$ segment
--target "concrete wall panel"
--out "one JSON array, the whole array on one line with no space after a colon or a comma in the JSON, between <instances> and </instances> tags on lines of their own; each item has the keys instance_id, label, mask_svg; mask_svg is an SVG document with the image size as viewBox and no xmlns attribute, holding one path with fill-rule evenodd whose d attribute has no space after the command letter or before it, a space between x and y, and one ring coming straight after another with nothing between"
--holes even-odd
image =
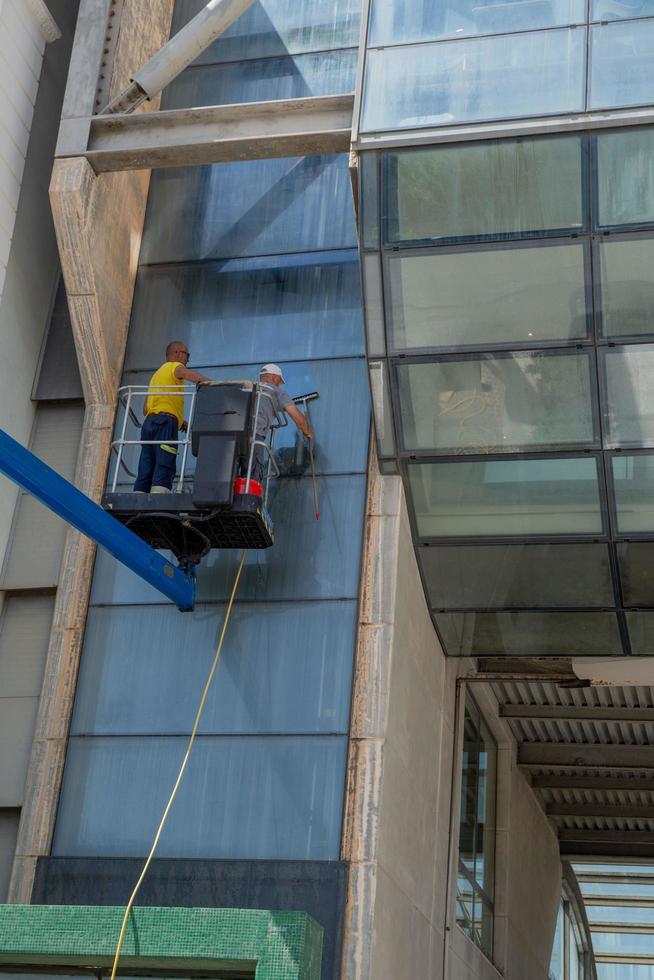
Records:
<instances>
[{"instance_id":1,"label":"concrete wall panel","mask_svg":"<svg viewBox=\"0 0 654 980\"><path fill-rule=\"evenodd\" d=\"M437 641L420 582L401 488L398 479L379 477L374 459L371 465L359 635L343 856L351 862L342 976L348 980L390 980L402 976L433 980L525 980L546 980L560 888L560 864L557 841L542 810L515 763L515 747L507 727L499 720L496 701L486 685L473 684L473 693L498 741L498 782L495 964L491 963L456 925L454 907L460 755L458 734L463 716L456 711L457 675L474 673L474 662L445 658Z\"/></svg>"}]
</instances>

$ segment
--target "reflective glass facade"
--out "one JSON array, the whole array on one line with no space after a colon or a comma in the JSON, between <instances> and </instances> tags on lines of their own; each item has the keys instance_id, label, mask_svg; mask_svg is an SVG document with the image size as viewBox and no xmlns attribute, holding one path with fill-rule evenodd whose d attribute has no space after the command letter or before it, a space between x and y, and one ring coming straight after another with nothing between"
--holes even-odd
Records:
<instances>
[{"instance_id":1,"label":"reflective glass facade","mask_svg":"<svg viewBox=\"0 0 654 980\"><path fill-rule=\"evenodd\" d=\"M497 4L457 0L436 4L428 0L372 0L360 129L363 134L560 115L654 104L654 9L650 3L614 3L595 0L589 4L574 0Z\"/></svg>"},{"instance_id":2,"label":"reflective glass facade","mask_svg":"<svg viewBox=\"0 0 654 980\"><path fill-rule=\"evenodd\" d=\"M321 518L315 521L310 473L272 481L270 504L276 542L271 550L248 553L232 620L191 761L159 850L161 857L335 861L339 859L365 496L370 412L365 360L357 243L347 156L267 160L153 172L122 383L142 384L161 363L168 340L182 338L191 350L191 365L214 379L256 378L259 365L271 361L282 364L290 395L319 391L312 407ZM198 571L196 612L182 615L153 590L104 553L97 558L53 855L86 857L145 855L180 762L217 641L240 553L212 551ZM260 0L165 92L165 107L352 91L360 4L345 0L328 4ZM291 423L275 442L282 472L295 452L296 429ZM173 29L177 29L206 3L178 0Z\"/></svg>"},{"instance_id":3,"label":"reflective glass facade","mask_svg":"<svg viewBox=\"0 0 654 980\"><path fill-rule=\"evenodd\" d=\"M465 696L462 763L456 913L457 925L491 958L493 950L494 882L495 858L495 804L497 788L497 746L469 692Z\"/></svg>"},{"instance_id":4,"label":"reflective glass facade","mask_svg":"<svg viewBox=\"0 0 654 980\"><path fill-rule=\"evenodd\" d=\"M654 128L643 128L449 144L364 153L361 166L367 343L379 455L386 473L398 469L404 475L421 573L437 629L450 655L569 656L650 652L654 645L647 615L635 609L654 608L654 382L654 342L650 252L654 255Z\"/></svg>"}]
</instances>

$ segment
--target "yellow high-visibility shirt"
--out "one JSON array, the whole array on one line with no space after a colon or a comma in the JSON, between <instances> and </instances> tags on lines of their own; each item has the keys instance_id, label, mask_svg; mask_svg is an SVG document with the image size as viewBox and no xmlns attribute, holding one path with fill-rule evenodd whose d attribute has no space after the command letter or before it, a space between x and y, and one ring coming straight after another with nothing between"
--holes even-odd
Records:
<instances>
[{"instance_id":1,"label":"yellow high-visibility shirt","mask_svg":"<svg viewBox=\"0 0 654 980\"><path fill-rule=\"evenodd\" d=\"M184 401L181 392L184 382L175 376L175 370L177 366L184 366L179 362L172 362L166 361L152 376L149 383L150 388L160 387L180 389L180 394L171 393L156 393L148 394L145 405L145 415L161 413L167 413L173 415L177 418L180 427L184 418Z\"/></svg>"}]
</instances>

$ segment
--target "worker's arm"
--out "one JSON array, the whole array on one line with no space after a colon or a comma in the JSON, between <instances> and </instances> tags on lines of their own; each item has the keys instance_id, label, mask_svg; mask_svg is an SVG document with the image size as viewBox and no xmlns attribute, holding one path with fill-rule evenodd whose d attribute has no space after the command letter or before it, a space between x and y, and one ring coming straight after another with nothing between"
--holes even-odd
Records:
<instances>
[{"instance_id":1,"label":"worker's arm","mask_svg":"<svg viewBox=\"0 0 654 980\"><path fill-rule=\"evenodd\" d=\"M204 383L209 381L209 378L195 371L189 369L180 364L175 367L175 377L180 380L185 380L194 383Z\"/></svg>"},{"instance_id":2,"label":"worker's arm","mask_svg":"<svg viewBox=\"0 0 654 980\"><path fill-rule=\"evenodd\" d=\"M312 439L313 437L313 431L305 416L295 405L291 404L285 407L286 412L307 438Z\"/></svg>"}]
</instances>

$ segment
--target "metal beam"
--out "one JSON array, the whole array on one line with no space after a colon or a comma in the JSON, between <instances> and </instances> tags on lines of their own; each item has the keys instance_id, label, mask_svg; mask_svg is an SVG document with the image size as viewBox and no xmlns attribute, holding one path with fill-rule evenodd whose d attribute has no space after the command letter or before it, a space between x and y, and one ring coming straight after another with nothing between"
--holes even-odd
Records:
<instances>
[{"instance_id":1,"label":"metal beam","mask_svg":"<svg viewBox=\"0 0 654 980\"><path fill-rule=\"evenodd\" d=\"M640 777L636 775L614 776L598 776L581 772L573 774L544 774L536 773L530 776L532 789L578 789L601 790L642 791L654 791L654 777Z\"/></svg>"},{"instance_id":2,"label":"metal beam","mask_svg":"<svg viewBox=\"0 0 654 980\"><path fill-rule=\"evenodd\" d=\"M644 923L604 922L594 922L590 924L590 931L599 933L642 934L654 934L654 923Z\"/></svg>"},{"instance_id":3,"label":"metal beam","mask_svg":"<svg viewBox=\"0 0 654 980\"><path fill-rule=\"evenodd\" d=\"M654 708L634 708L607 706L530 705L507 704L500 704L500 717L508 719L560 720L583 721L648 722L654 722Z\"/></svg>"},{"instance_id":4,"label":"metal beam","mask_svg":"<svg viewBox=\"0 0 654 980\"><path fill-rule=\"evenodd\" d=\"M640 954L635 954L595 953L595 963L617 964L640 965L654 965L654 955Z\"/></svg>"},{"instance_id":5,"label":"metal beam","mask_svg":"<svg viewBox=\"0 0 654 980\"><path fill-rule=\"evenodd\" d=\"M63 120L56 152L58 157L86 156L96 173L152 168L201 165L250 159L320 155L349 151L354 95L347 94L244 104L182 109L130 115L109 115Z\"/></svg>"},{"instance_id":6,"label":"metal beam","mask_svg":"<svg viewBox=\"0 0 654 980\"><path fill-rule=\"evenodd\" d=\"M629 844L633 843L654 845L654 832L650 831L632 830L625 831L619 830L599 830L583 828L565 828L558 831L559 840L563 842L597 842L621 844Z\"/></svg>"},{"instance_id":7,"label":"metal beam","mask_svg":"<svg viewBox=\"0 0 654 980\"><path fill-rule=\"evenodd\" d=\"M652 853L652 844L632 841L618 842L608 842L593 840L583 841L559 842L560 855L567 861L579 861L590 859L606 858L610 860L617 859L631 860L636 859L651 859ZM639 903L647 905L647 901Z\"/></svg>"},{"instance_id":8,"label":"metal beam","mask_svg":"<svg viewBox=\"0 0 654 980\"><path fill-rule=\"evenodd\" d=\"M600 872L596 873L579 873L577 877L578 883L620 884L635 885L646 884L644 885L654 886L654 867L653 865L651 874L645 874L636 872L632 873L627 873L623 872L615 873Z\"/></svg>"},{"instance_id":9,"label":"metal beam","mask_svg":"<svg viewBox=\"0 0 654 980\"><path fill-rule=\"evenodd\" d=\"M562 768L649 770L654 771L654 745L606 745L570 743L521 743L518 749L518 764L522 766L542 768Z\"/></svg>"},{"instance_id":10,"label":"metal beam","mask_svg":"<svg viewBox=\"0 0 654 980\"><path fill-rule=\"evenodd\" d=\"M584 904L587 906L600 907L617 907L640 908L654 908L654 898L649 899L641 897L636 898L622 897L618 897L610 895L584 895Z\"/></svg>"},{"instance_id":11,"label":"metal beam","mask_svg":"<svg viewBox=\"0 0 654 980\"><path fill-rule=\"evenodd\" d=\"M554 817L604 817L648 819L654 822L654 806L650 805L598 804L548 803L546 807L546 815Z\"/></svg>"}]
</instances>

